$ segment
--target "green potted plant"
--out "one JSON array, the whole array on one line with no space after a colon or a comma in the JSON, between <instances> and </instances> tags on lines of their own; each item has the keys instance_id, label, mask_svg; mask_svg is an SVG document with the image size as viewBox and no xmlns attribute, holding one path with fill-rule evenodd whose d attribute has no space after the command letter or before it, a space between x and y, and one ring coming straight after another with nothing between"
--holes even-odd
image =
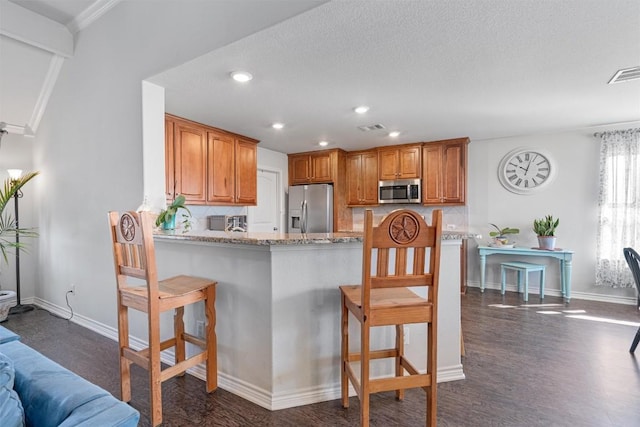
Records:
<instances>
[{"instance_id":1,"label":"green potted plant","mask_svg":"<svg viewBox=\"0 0 640 427\"><path fill-rule=\"evenodd\" d=\"M555 250L555 241L556 243L555 231L559 224L559 219L554 219L552 215L546 215L546 217L539 219L535 219L533 223L533 230L538 237L539 247L540 249L551 250Z\"/></svg>"},{"instance_id":2,"label":"green potted plant","mask_svg":"<svg viewBox=\"0 0 640 427\"><path fill-rule=\"evenodd\" d=\"M176 216L179 209L184 209L188 214L183 214L183 224L185 231L189 229L190 225L190 220L191 213L185 205L185 197L182 195L178 195L171 204L161 211L155 222L156 226L162 226L163 229L167 230L171 230L175 229Z\"/></svg>"},{"instance_id":3,"label":"green potted plant","mask_svg":"<svg viewBox=\"0 0 640 427\"><path fill-rule=\"evenodd\" d=\"M21 189L26 183L39 174L37 171L28 173L16 179L7 178L4 182L3 186L0 190L0 251L5 261L8 262L7 254L9 250L24 250L26 246L23 242L15 242L16 235L27 237L37 237L37 232L29 228L20 228L15 219L13 214L4 212L7 205Z\"/></svg>"},{"instance_id":4,"label":"green potted plant","mask_svg":"<svg viewBox=\"0 0 640 427\"><path fill-rule=\"evenodd\" d=\"M511 241L510 243L508 235L514 235L519 233L521 231L517 228L508 227L502 228L499 227L495 224L491 223L489 224L497 230L495 231L491 231L488 235L494 238L494 243L498 246L502 246L510 244L514 244Z\"/></svg>"}]
</instances>

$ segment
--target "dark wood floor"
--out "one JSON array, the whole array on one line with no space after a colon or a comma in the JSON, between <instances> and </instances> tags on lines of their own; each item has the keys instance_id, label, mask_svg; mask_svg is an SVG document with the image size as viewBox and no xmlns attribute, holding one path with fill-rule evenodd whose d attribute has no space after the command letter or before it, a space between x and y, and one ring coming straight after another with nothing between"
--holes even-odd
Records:
<instances>
[{"instance_id":1,"label":"dark wood floor","mask_svg":"<svg viewBox=\"0 0 640 427\"><path fill-rule=\"evenodd\" d=\"M483 295L475 288L462 298L463 328L467 353L463 360L466 380L438 384L438 421L443 426L640 426L640 367L637 358L627 352L637 327L613 323L567 317L563 310L586 310L582 315L640 323L640 314L634 306L574 300L568 306L546 307L519 307L522 302L516 293L508 293L503 299L497 291L487 290ZM350 409L343 409L338 400L273 412L268 411L220 389L210 395L206 394L201 380L188 375L163 384L164 426L353 426L358 424L358 400L352 397ZM22 335L22 341L61 364L118 396L119 385L116 343L73 323L56 318L41 310L12 316L2 325ZM393 393L383 393L372 397L372 426L424 426L424 392L412 389L402 403L394 400ZM148 426L148 391L145 371L134 367L133 406L141 412L141 426ZM560 298L546 297L544 303L561 303ZM514 305L510 308L491 307L492 303ZM541 303L531 294L529 304ZM557 314L542 314L541 310L555 311Z\"/></svg>"}]
</instances>

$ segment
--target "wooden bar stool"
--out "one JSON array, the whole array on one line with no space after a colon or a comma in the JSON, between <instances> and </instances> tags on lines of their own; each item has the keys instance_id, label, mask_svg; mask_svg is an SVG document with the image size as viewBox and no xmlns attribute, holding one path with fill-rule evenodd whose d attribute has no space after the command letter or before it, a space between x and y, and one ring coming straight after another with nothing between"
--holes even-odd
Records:
<instances>
[{"instance_id":1,"label":"wooden bar stool","mask_svg":"<svg viewBox=\"0 0 640 427\"><path fill-rule=\"evenodd\" d=\"M110 212L109 215L117 282L118 326L120 356L121 400L128 403L131 399L131 389L130 366L133 362L149 371L151 425L156 426L162 423L162 408L161 385L163 381L180 375L200 363L204 363L206 368L206 391L211 392L217 388L217 356L215 300L216 282L209 279L182 275L159 281L157 274L153 236L154 217L148 212ZM138 351L129 346L129 308L147 313L149 347ZM183 319L184 307L202 300L207 321L204 340L185 332ZM174 310L174 337L160 341L160 312ZM175 365L161 369L161 351L175 346ZM199 346L203 351L186 358L185 342ZM128 283L128 278L141 279L144 285Z\"/></svg>"},{"instance_id":2,"label":"wooden bar stool","mask_svg":"<svg viewBox=\"0 0 640 427\"><path fill-rule=\"evenodd\" d=\"M517 282L518 292L520 292L523 275L524 277L524 301L528 302L528 275L532 272L540 272L540 277L539 281L540 287L540 298L544 298L545 270L545 265L514 261L515 262L505 262L501 263L501 294L504 295L506 287L506 270L513 270L517 272Z\"/></svg>"},{"instance_id":3,"label":"wooden bar stool","mask_svg":"<svg viewBox=\"0 0 640 427\"><path fill-rule=\"evenodd\" d=\"M373 227L373 212L368 208L365 212L362 276L361 285L340 285L342 305L341 326L341 390L343 407L349 407L349 382L353 385L360 401L361 427L369 427L370 393L395 390L397 399L403 399L404 389L420 387L426 391L426 426L435 426L437 422L437 308L441 244L442 210L434 210L430 227L418 213L405 209L395 210L385 217L378 227ZM425 323L427 332L427 355L426 372L421 372L404 355L404 324ZM396 339L393 348L370 349L370 330L374 327L395 325ZM370 360L392 358L395 362L395 375L381 378L370 378ZM361 333L359 351L352 352L349 348L349 317L355 318L359 323ZM422 287L425 296L418 295L409 288Z\"/></svg>"}]
</instances>

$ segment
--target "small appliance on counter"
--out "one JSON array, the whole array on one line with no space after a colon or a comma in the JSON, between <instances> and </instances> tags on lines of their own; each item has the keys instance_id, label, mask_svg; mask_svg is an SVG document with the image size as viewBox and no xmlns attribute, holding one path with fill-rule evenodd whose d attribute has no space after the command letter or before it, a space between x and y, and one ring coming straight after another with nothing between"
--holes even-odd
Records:
<instances>
[{"instance_id":1,"label":"small appliance on counter","mask_svg":"<svg viewBox=\"0 0 640 427\"><path fill-rule=\"evenodd\" d=\"M207 217L207 226L208 230L220 231L224 231L247 232L247 215L213 215Z\"/></svg>"}]
</instances>

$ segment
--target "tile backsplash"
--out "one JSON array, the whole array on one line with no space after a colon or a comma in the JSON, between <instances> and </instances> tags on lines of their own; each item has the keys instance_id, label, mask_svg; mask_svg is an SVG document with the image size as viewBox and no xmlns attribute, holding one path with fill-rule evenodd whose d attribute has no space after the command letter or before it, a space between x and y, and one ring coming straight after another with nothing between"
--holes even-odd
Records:
<instances>
[{"instance_id":1,"label":"tile backsplash","mask_svg":"<svg viewBox=\"0 0 640 427\"><path fill-rule=\"evenodd\" d=\"M193 231L201 231L207 229L207 217L211 215L247 215L248 208L245 206L204 206L190 205L188 207L192 214L191 222Z\"/></svg>"},{"instance_id":2,"label":"tile backsplash","mask_svg":"<svg viewBox=\"0 0 640 427\"><path fill-rule=\"evenodd\" d=\"M468 206L443 206L443 229L451 230L466 231L468 227ZM419 205L385 205L371 208L374 213L374 223L377 224L382 220L382 218L392 211L401 208L408 208L417 212L424 216L429 223L433 211L437 207L427 207ZM365 208L353 208L353 231L363 231L364 213Z\"/></svg>"},{"instance_id":3,"label":"tile backsplash","mask_svg":"<svg viewBox=\"0 0 640 427\"><path fill-rule=\"evenodd\" d=\"M188 206L192 214L192 230L205 230L207 227L207 216L212 215L247 215L247 207L243 206ZM466 231L468 228L468 206L445 206L441 208L443 211L443 229L447 230ZM403 207L407 207L421 214L430 222L432 212L436 207L427 207L419 205L385 205L373 207L374 215L374 221L377 225L382 219L382 218L392 211ZM352 208L353 220L353 231L363 231L364 213L365 208Z\"/></svg>"}]
</instances>

